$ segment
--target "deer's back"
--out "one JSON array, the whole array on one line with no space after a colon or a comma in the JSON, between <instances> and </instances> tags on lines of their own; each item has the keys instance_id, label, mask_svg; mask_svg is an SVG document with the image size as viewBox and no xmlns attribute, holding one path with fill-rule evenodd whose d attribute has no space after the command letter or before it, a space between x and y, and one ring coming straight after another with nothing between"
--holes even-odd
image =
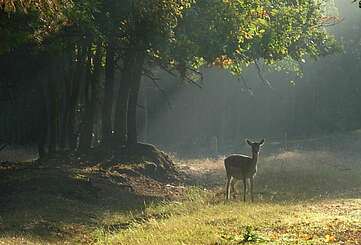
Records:
<instances>
[{"instance_id":1,"label":"deer's back","mask_svg":"<svg viewBox=\"0 0 361 245\"><path fill-rule=\"evenodd\" d=\"M249 178L255 175L256 171L255 164L254 166L253 161L251 157L244 155L243 155L236 154L228 156L225 160L225 167L227 175L227 176L231 176L239 179L244 177Z\"/></svg>"}]
</instances>

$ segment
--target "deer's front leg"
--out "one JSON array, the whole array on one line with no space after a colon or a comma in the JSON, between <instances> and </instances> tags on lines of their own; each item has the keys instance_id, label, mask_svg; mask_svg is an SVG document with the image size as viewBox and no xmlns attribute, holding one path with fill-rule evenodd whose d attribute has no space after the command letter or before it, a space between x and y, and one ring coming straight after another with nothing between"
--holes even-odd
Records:
<instances>
[{"instance_id":1,"label":"deer's front leg","mask_svg":"<svg viewBox=\"0 0 361 245\"><path fill-rule=\"evenodd\" d=\"M230 198L231 186L230 186L232 181L232 177L227 177L226 192L226 200L229 200Z\"/></svg>"},{"instance_id":2,"label":"deer's front leg","mask_svg":"<svg viewBox=\"0 0 361 245\"><path fill-rule=\"evenodd\" d=\"M244 188L243 193L243 201L246 202L246 194L247 186L246 181L247 183L246 178L243 178L243 188L244 186L243 190Z\"/></svg>"},{"instance_id":3,"label":"deer's front leg","mask_svg":"<svg viewBox=\"0 0 361 245\"><path fill-rule=\"evenodd\" d=\"M254 184L254 179L252 176L250 179L250 184L251 198L252 203L254 200L253 190Z\"/></svg>"}]
</instances>

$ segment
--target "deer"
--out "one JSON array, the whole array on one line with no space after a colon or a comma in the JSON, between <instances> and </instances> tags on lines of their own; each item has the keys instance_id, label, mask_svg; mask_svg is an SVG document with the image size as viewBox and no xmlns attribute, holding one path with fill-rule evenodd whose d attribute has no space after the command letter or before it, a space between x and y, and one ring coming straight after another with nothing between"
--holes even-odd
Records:
<instances>
[{"instance_id":1,"label":"deer","mask_svg":"<svg viewBox=\"0 0 361 245\"><path fill-rule=\"evenodd\" d=\"M250 185L251 201L254 202L253 190L254 182L254 178L257 172L257 164L261 147L264 145L265 140L263 139L259 142L252 142L247 139L246 141L249 146L250 144L252 151L252 157L246 156L247 155L234 154L227 157L224 161L227 178L226 191L226 200L230 200L231 191L231 187L234 193L234 185L233 180L235 179L239 180L243 180L243 201L246 202L246 193L247 187L246 183L248 178L250 181Z\"/></svg>"}]
</instances>

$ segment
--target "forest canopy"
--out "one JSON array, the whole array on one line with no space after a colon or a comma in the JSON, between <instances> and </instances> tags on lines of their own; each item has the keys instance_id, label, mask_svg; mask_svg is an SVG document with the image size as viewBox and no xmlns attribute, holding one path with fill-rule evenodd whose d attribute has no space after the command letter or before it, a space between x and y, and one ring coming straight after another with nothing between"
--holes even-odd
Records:
<instances>
[{"instance_id":1,"label":"forest canopy","mask_svg":"<svg viewBox=\"0 0 361 245\"><path fill-rule=\"evenodd\" d=\"M6 127L0 133L5 141L23 143L37 143L41 156L66 149L86 151L95 146L101 145L126 147L130 152L138 142L137 111L142 76L154 78L153 70L157 67L187 82L199 85L197 80L201 77L200 68L215 66L228 70L235 75L240 75L248 65L260 62L271 65L283 60L302 63L309 59L332 54L340 50L340 46L325 27L338 19L329 15L325 9L326 2L310 0L255 1L251 0L145 0L106 1L96 0L80 1L76 0L42 1L2 0L0 4L0 53L1 77L2 95L8 100L7 110L12 112L0 114L0 119ZM17 109L13 109L14 102Z\"/></svg>"}]
</instances>

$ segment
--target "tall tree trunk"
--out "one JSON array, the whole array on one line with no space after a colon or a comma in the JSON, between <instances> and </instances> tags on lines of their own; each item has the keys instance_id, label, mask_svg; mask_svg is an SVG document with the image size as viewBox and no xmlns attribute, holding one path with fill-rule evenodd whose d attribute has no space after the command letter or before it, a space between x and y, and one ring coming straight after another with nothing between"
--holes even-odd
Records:
<instances>
[{"instance_id":1,"label":"tall tree trunk","mask_svg":"<svg viewBox=\"0 0 361 245\"><path fill-rule=\"evenodd\" d=\"M129 98L130 90L130 85L132 74L132 69L134 69L134 63L135 53L130 48L125 56L124 61L123 73L122 71L120 82L119 89L116 106L115 123L114 121L115 135L114 139L116 142L117 146L125 146L127 142L127 115Z\"/></svg>"},{"instance_id":2,"label":"tall tree trunk","mask_svg":"<svg viewBox=\"0 0 361 245\"><path fill-rule=\"evenodd\" d=\"M91 106L91 114L89 119L91 126L91 130L90 134L92 137L90 139L89 146L91 146L92 141L93 137L92 135L95 133L96 129L96 125L97 117L99 110L98 102L100 101L100 97L99 93L101 89L100 79L102 67L102 63L103 51L102 43L98 43L96 47L96 51L94 63L94 71L92 77L92 85Z\"/></svg>"},{"instance_id":3,"label":"tall tree trunk","mask_svg":"<svg viewBox=\"0 0 361 245\"><path fill-rule=\"evenodd\" d=\"M41 107L39 119L38 124L38 135L37 142L39 158L42 159L46 154L46 141L48 129L48 115L47 117L48 112L47 107L47 103L46 88L45 83L41 82L43 83L39 83L39 88L41 99Z\"/></svg>"},{"instance_id":4,"label":"tall tree trunk","mask_svg":"<svg viewBox=\"0 0 361 245\"><path fill-rule=\"evenodd\" d=\"M117 144L129 146L134 145L137 141L136 114L137 103L140 85L140 81L145 57L145 49L138 46L134 46L129 48L124 60L125 61L122 74L122 78L120 81L119 95L117 100L116 117L115 123Z\"/></svg>"},{"instance_id":5,"label":"tall tree trunk","mask_svg":"<svg viewBox=\"0 0 361 245\"><path fill-rule=\"evenodd\" d=\"M67 109L65 118L66 118L67 139L68 141L69 147L71 150L75 150L77 145L77 130L75 126L75 121L77 105L79 100L80 88L80 84L83 78L84 69L84 65L86 57L87 52L86 51L86 44L82 44L77 47L77 61L75 67L74 75L70 87L70 91L69 106Z\"/></svg>"},{"instance_id":6,"label":"tall tree trunk","mask_svg":"<svg viewBox=\"0 0 361 245\"><path fill-rule=\"evenodd\" d=\"M118 146L121 146L126 145L127 139L127 111L128 107L129 91L130 90L128 81L126 79L125 81L125 76L121 79L120 83L119 92L117 102L116 112L115 119L115 139Z\"/></svg>"},{"instance_id":7,"label":"tall tree trunk","mask_svg":"<svg viewBox=\"0 0 361 245\"><path fill-rule=\"evenodd\" d=\"M65 58L64 63L64 67L63 72L65 72L64 81L64 85L62 109L61 135L61 138L59 143L60 147L64 150L68 147L69 138L68 140L68 126L69 116L71 108L71 99L72 78L74 70L75 64L73 60L75 55L75 47L72 47L72 50L68 52Z\"/></svg>"},{"instance_id":8,"label":"tall tree trunk","mask_svg":"<svg viewBox=\"0 0 361 245\"><path fill-rule=\"evenodd\" d=\"M98 98L97 94L98 88L99 78L101 66L101 60L102 50L101 44L97 44L96 50L96 54L93 62L94 66L94 70L88 77L90 84L90 94L88 94L88 89L86 89L86 97L85 110L82 124L80 140L80 150L83 151L90 149L92 140L94 121L96 110L96 103ZM90 56L89 59L89 67L86 69L90 69ZM90 70L87 72L91 72Z\"/></svg>"},{"instance_id":9,"label":"tall tree trunk","mask_svg":"<svg viewBox=\"0 0 361 245\"><path fill-rule=\"evenodd\" d=\"M49 70L49 75L48 88L49 94L48 98L49 108L50 117L49 128L49 153L55 153L57 149L57 118L58 114L57 107L57 102L58 97L57 92L57 83L56 79L54 75L54 68L55 70L54 64L51 64L51 68Z\"/></svg>"},{"instance_id":10,"label":"tall tree trunk","mask_svg":"<svg viewBox=\"0 0 361 245\"><path fill-rule=\"evenodd\" d=\"M149 133L149 100L148 96L149 92L148 93L149 88L145 87L144 90L144 124L144 132L143 139L144 137L144 142L146 142L148 141Z\"/></svg>"},{"instance_id":11,"label":"tall tree trunk","mask_svg":"<svg viewBox=\"0 0 361 245\"><path fill-rule=\"evenodd\" d=\"M142 73L144 62L145 56L145 52L140 51L137 54L134 66L131 83L130 85L129 98L127 116L127 147L131 147L138 142L137 121L137 109L138 99L141 82Z\"/></svg>"},{"instance_id":12,"label":"tall tree trunk","mask_svg":"<svg viewBox=\"0 0 361 245\"><path fill-rule=\"evenodd\" d=\"M106 59L105 78L104 99L102 111L102 127L103 143L108 144L110 143L112 135L112 114L113 102L114 92L113 94L114 86L115 61L114 42L110 41L107 47L106 52Z\"/></svg>"},{"instance_id":13,"label":"tall tree trunk","mask_svg":"<svg viewBox=\"0 0 361 245\"><path fill-rule=\"evenodd\" d=\"M91 96L91 88L92 64L93 58L91 45L90 47L89 45L87 53L86 70L86 75L82 85L84 86L81 89L81 99L83 110L81 114L81 122L79 130L79 147L80 151L84 151L88 149L87 144L89 140L88 131L90 126L89 125L89 121L91 110L90 106Z\"/></svg>"}]
</instances>

